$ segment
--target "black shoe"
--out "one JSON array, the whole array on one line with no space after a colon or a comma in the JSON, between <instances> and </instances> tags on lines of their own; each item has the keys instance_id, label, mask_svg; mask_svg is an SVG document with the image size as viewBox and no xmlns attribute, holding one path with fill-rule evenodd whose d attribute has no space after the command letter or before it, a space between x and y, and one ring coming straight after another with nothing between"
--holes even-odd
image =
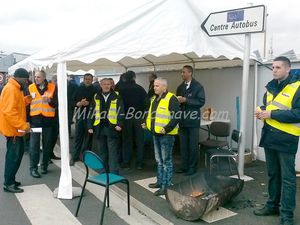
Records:
<instances>
[{"instance_id":1,"label":"black shoe","mask_svg":"<svg viewBox=\"0 0 300 225\"><path fill-rule=\"evenodd\" d=\"M161 188L154 193L155 196L159 196L167 194L166 193L166 189L161 187Z\"/></svg>"},{"instance_id":2,"label":"black shoe","mask_svg":"<svg viewBox=\"0 0 300 225\"><path fill-rule=\"evenodd\" d=\"M157 182L155 183L151 183L147 186L150 188L159 188L162 186Z\"/></svg>"},{"instance_id":3,"label":"black shoe","mask_svg":"<svg viewBox=\"0 0 300 225\"><path fill-rule=\"evenodd\" d=\"M21 193L25 191L24 190L14 185L9 185L11 186L4 186L3 188L5 192L17 193Z\"/></svg>"},{"instance_id":4,"label":"black shoe","mask_svg":"<svg viewBox=\"0 0 300 225\"><path fill-rule=\"evenodd\" d=\"M51 157L51 159L57 160L61 160L61 157L59 157L53 154Z\"/></svg>"},{"instance_id":5,"label":"black shoe","mask_svg":"<svg viewBox=\"0 0 300 225\"><path fill-rule=\"evenodd\" d=\"M130 168L130 164L128 163L122 163L120 167L124 169L126 168Z\"/></svg>"},{"instance_id":6,"label":"black shoe","mask_svg":"<svg viewBox=\"0 0 300 225\"><path fill-rule=\"evenodd\" d=\"M15 180L14 185L17 187L21 186L21 182L16 181Z\"/></svg>"},{"instance_id":7,"label":"black shoe","mask_svg":"<svg viewBox=\"0 0 300 225\"><path fill-rule=\"evenodd\" d=\"M41 177L40 173L36 170L32 170L30 173L31 176L35 178L40 178Z\"/></svg>"},{"instance_id":8,"label":"black shoe","mask_svg":"<svg viewBox=\"0 0 300 225\"><path fill-rule=\"evenodd\" d=\"M75 160L71 159L69 163L70 166L74 166L75 164Z\"/></svg>"},{"instance_id":9,"label":"black shoe","mask_svg":"<svg viewBox=\"0 0 300 225\"><path fill-rule=\"evenodd\" d=\"M190 176L196 173L196 170L192 169L190 170L188 170L184 175L186 176Z\"/></svg>"},{"instance_id":10,"label":"black shoe","mask_svg":"<svg viewBox=\"0 0 300 225\"><path fill-rule=\"evenodd\" d=\"M143 163L138 163L136 168L138 169L136 170L142 170L143 168Z\"/></svg>"},{"instance_id":11,"label":"black shoe","mask_svg":"<svg viewBox=\"0 0 300 225\"><path fill-rule=\"evenodd\" d=\"M42 168L41 170L41 174L47 174L48 172L49 171L45 168Z\"/></svg>"},{"instance_id":12,"label":"black shoe","mask_svg":"<svg viewBox=\"0 0 300 225\"><path fill-rule=\"evenodd\" d=\"M76 159L71 159L69 163L70 166L74 166L75 162L80 161L80 159L78 158Z\"/></svg>"},{"instance_id":13,"label":"black shoe","mask_svg":"<svg viewBox=\"0 0 300 225\"><path fill-rule=\"evenodd\" d=\"M266 206L265 206L261 209L257 209L252 212L257 216L266 216L275 215L279 215L279 210L280 209L276 208L273 209Z\"/></svg>"},{"instance_id":14,"label":"black shoe","mask_svg":"<svg viewBox=\"0 0 300 225\"><path fill-rule=\"evenodd\" d=\"M188 171L185 169L179 169L174 171L176 172L174 173L186 173Z\"/></svg>"}]
</instances>

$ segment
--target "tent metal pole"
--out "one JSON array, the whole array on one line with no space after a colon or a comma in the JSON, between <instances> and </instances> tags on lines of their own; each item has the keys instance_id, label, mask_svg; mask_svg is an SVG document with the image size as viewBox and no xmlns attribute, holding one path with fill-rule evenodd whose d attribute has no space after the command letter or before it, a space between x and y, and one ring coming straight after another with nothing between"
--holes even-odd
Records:
<instances>
[{"instance_id":1,"label":"tent metal pole","mask_svg":"<svg viewBox=\"0 0 300 225\"><path fill-rule=\"evenodd\" d=\"M231 59L233 60L225 59L213 59L211 60L193 60L194 63L204 63L215 62L232 61L242 61L239 59ZM181 61L168 61L161 63L156 63L155 66L174 65L177 65L186 63L190 63L190 61L184 60ZM137 67L137 68L149 66L144 64L140 64L138 65L133 65L130 67ZM122 64L118 62L116 62L125 68L129 69L128 68ZM232 65L231 67L233 67Z\"/></svg>"},{"instance_id":2,"label":"tent metal pole","mask_svg":"<svg viewBox=\"0 0 300 225\"><path fill-rule=\"evenodd\" d=\"M193 64L193 70L195 70L195 63L194 59L190 57L185 54L183 54L184 56L190 60L191 60L191 61Z\"/></svg>"},{"instance_id":3,"label":"tent metal pole","mask_svg":"<svg viewBox=\"0 0 300 225\"><path fill-rule=\"evenodd\" d=\"M152 66L154 67L154 71L156 74L156 67L154 63L145 57L142 57L142 58L151 64L152 64Z\"/></svg>"},{"instance_id":4,"label":"tent metal pole","mask_svg":"<svg viewBox=\"0 0 300 225\"><path fill-rule=\"evenodd\" d=\"M121 62L117 61L116 63L117 63L125 69L125 73L126 72L128 68L123 64Z\"/></svg>"}]
</instances>

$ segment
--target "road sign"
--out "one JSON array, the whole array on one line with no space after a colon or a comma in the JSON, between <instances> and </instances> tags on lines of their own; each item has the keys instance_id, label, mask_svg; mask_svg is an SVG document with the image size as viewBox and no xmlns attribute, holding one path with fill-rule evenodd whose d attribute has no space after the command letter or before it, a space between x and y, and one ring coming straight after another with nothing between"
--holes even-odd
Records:
<instances>
[{"instance_id":1,"label":"road sign","mask_svg":"<svg viewBox=\"0 0 300 225\"><path fill-rule=\"evenodd\" d=\"M265 25L265 15L266 11L264 5L257 5L259 6L254 6L224 11L216 12L211 13L204 21L201 25L201 28L210 36L217 36L226 35L241 34L250 33L263 32Z\"/></svg>"}]
</instances>

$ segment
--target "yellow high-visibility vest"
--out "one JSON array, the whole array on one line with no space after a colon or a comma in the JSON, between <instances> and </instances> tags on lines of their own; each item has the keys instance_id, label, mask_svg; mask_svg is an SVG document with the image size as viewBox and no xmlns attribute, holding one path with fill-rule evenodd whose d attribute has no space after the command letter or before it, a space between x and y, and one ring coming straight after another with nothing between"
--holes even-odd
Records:
<instances>
[{"instance_id":1,"label":"yellow high-visibility vest","mask_svg":"<svg viewBox=\"0 0 300 225\"><path fill-rule=\"evenodd\" d=\"M37 88L36 84L33 84L29 85L29 90L30 94L36 93L35 94L35 98L33 98L31 103L30 106L30 116L42 115L46 117L55 117L55 108L54 108L48 104L50 103L42 101L42 97ZM47 91L44 92L44 96L45 95L49 98L53 98L53 96L55 89L55 85L51 83L48 83L47 87Z\"/></svg>"},{"instance_id":2,"label":"yellow high-visibility vest","mask_svg":"<svg viewBox=\"0 0 300 225\"><path fill-rule=\"evenodd\" d=\"M108 113L107 117L110 123L115 125L116 123L117 125L117 97L116 99L111 101L110 104ZM94 95L95 107L95 120L93 125L96 126L99 124L100 124L101 115L99 114L101 113L100 108L101 104L100 103L100 99L98 99L96 98L97 94Z\"/></svg>"},{"instance_id":3,"label":"yellow high-visibility vest","mask_svg":"<svg viewBox=\"0 0 300 225\"><path fill-rule=\"evenodd\" d=\"M295 94L297 90L300 85L300 81L296 81L296 82L286 85L280 93L274 98L274 96L269 92L267 92L267 99L266 97L267 104L266 109L267 111L278 110L290 110L292 107L292 101ZM265 119L266 123L275 128L285 132L296 136L300 136L300 123L283 123L276 120L269 118L271 119Z\"/></svg>"},{"instance_id":4,"label":"yellow high-visibility vest","mask_svg":"<svg viewBox=\"0 0 300 225\"><path fill-rule=\"evenodd\" d=\"M157 108L154 121L154 131L159 134L162 128L164 128L171 120L171 113L169 110L169 103L172 96L175 94L168 92L166 96L160 100L160 101ZM157 97L155 97L151 99L151 103L146 121L146 123L147 129L151 130L151 119L152 115L151 115L153 103L156 98ZM176 125L176 127L171 131L166 134L174 135L178 134L178 125Z\"/></svg>"}]
</instances>

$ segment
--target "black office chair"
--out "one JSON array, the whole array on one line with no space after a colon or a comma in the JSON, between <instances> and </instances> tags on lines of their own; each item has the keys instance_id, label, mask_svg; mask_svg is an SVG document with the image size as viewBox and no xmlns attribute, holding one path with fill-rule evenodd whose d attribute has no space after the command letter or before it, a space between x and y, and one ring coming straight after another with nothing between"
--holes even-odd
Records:
<instances>
[{"instance_id":1,"label":"black office chair","mask_svg":"<svg viewBox=\"0 0 300 225\"><path fill-rule=\"evenodd\" d=\"M232 161L239 179L240 179L237 166L236 158L238 154L239 144L240 146L241 135L240 131L236 130L233 130L231 136L231 141L230 148L228 149L215 148L206 150L205 157L206 158L206 162L208 161L207 159L209 159L209 165L210 174L214 165L214 159L218 163L220 162L219 158L227 158L228 160L229 169L231 174L233 174L231 164ZM233 142L237 143L236 144L236 148L233 148Z\"/></svg>"},{"instance_id":2,"label":"black office chair","mask_svg":"<svg viewBox=\"0 0 300 225\"><path fill-rule=\"evenodd\" d=\"M229 150L229 144L227 140L227 139L230 135L230 122L217 121L213 121L210 126L209 129L209 139L204 141L200 142L199 143L201 149L221 148L227 147ZM211 139L210 137L211 135L215 136L215 139ZM223 138L223 140L218 139L220 138Z\"/></svg>"}]
</instances>

